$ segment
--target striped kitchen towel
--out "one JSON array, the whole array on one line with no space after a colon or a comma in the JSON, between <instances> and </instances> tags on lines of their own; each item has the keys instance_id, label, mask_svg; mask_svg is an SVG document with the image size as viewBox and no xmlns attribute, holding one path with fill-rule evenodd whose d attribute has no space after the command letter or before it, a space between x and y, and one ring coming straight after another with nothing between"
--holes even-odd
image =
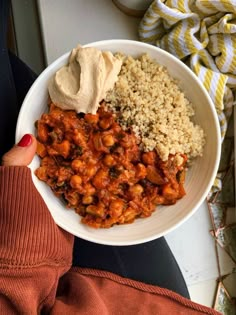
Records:
<instances>
[{"instance_id":1,"label":"striped kitchen towel","mask_svg":"<svg viewBox=\"0 0 236 315\"><path fill-rule=\"evenodd\" d=\"M222 141L223 141L227 128L229 118L232 112L232 108L235 103L236 95L236 0L165 0L155 0L147 10L139 26L139 34L140 40L157 46L169 52L177 57L187 63L203 83L214 103L218 114L221 129ZM216 190L220 188L220 182L217 178L214 185Z\"/></svg>"}]
</instances>

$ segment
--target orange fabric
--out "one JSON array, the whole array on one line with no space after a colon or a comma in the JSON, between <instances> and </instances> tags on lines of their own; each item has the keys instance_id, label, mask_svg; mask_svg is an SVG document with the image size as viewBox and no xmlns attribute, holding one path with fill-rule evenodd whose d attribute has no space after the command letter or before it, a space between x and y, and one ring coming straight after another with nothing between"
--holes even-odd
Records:
<instances>
[{"instance_id":1,"label":"orange fabric","mask_svg":"<svg viewBox=\"0 0 236 315\"><path fill-rule=\"evenodd\" d=\"M97 314L107 315L114 314L125 314L129 315L144 314L186 314L190 315L205 314L220 314L211 309L192 302L168 290L123 278L108 272L81 268L71 268L73 236L56 226L45 204L35 188L31 180L30 170L26 167L0 167L0 314L64 314L86 314L90 315Z\"/></svg>"}]
</instances>

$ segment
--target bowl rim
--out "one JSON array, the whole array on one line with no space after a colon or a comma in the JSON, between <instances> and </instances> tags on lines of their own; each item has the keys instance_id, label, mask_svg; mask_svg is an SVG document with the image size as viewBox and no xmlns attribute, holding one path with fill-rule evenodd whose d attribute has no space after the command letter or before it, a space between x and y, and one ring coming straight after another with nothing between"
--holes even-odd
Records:
<instances>
[{"instance_id":1,"label":"bowl rim","mask_svg":"<svg viewBox=\"0 0 236 315\"><path fill-rule=\"evenodd\" d=\"M53 218L55 223L65 230L74 235L82 238L88 241L94 242L98 244L121 246L134 245L144 243L161 237L168 234L179 227L189 219L197 210L205 200L214 182L218 169L220 161L221 151L221 135L219 122L216 110L212 100L209 94L200 80L188 66L183 62L173 55L166 51L158 47L145 43L134 40L122 39L109 39L107 40L102 40L89 43L80 46L85 47L97 47L101 45L108 44L129 44L145 48L146 47L150 48L165 55L172 59L176 63L177 63L195 80L205 96L211 109L212 114L215 122L216 130L216 140L217 144L215 161L213 170L212 171L211 179L207 185L204 193L195 205L187 215L179 220L178 222L163 231L149 237L142 237L138 239L126 242L117 240L116 241L112 241L96 238L96 235L92 235L92 237L85 237L71 232L70 228L69 228L59 220L59 224L57 220L54 216ZM49 72L58 64L65 60L67 60L71 52L71 50L56 59L43 70L32 85L26 95L23 101L18 115L16 127L15 136L16 143L18 142L20 137L19 128L19 123L23 114L24 108L24 104L26 104L34 91L35 85L37 85L39 80L43 77Z\"/></svg>"}]
</instances>

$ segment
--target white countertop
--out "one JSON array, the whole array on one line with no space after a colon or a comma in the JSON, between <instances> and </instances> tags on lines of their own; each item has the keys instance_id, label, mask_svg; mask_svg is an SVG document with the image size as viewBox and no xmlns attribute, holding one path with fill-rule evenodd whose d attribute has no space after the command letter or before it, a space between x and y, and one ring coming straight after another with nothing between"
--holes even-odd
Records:
<instances>
[{"instance_id":1,"label":"white countertop","mask_svg":"<svg viewBox=\"0 0 236 315\"><path fill-rule=\"evenodd\" d=\"M139 23L139 19L134 17L129 17L124 14L113 4L112 0L53 0L49 1L45 0L38 0L38 5L40 13L41 24L43 32L43 38L45 50L46 62L49 64L56 59L79 44L84 44L105 39L131 39L138 40L138 35L137 31Z\"/></svg>"},{"instance_id":2,"label":"white countertop","mask_svg":"<svg viewBox=\"0 0 236 315\"><path fill-rule=\"evenodd\" d=\"M46 60L49 64L64 53L69 51L79 43L84 44L105 39L131 39L138 40L138 35L137 31L140 19L131 17L124 14L115 6L111 0L44 0L38 0L41 24ZM211 226L206 201L193 216L179 228L166 236L169 245L173 252L186 280L188 286L201 283L218 277L214 245L214 242L209 232ZM230 265L228 256L224 256L225 262L225 270L221 270L226 273L230 271ZM197 302L203 302L202 300Z\"/></svg>"}]
</instances>

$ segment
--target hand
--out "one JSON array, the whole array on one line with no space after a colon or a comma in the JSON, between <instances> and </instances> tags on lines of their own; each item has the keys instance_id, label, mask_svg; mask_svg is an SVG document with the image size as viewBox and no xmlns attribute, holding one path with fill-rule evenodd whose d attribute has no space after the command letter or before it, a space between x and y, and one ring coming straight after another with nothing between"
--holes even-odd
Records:
<instances>
[{"instance_id":1,"label":"hand","mask_svg":"<svg viewBox=\"0 0 236 315\"><path fill-rule=\"evenodd\" d=\"M25 134L19 142L19 143L14 146L11 150L4 154L3 158L2 159L2 165L5 166L27 166L32 160L35 154L37 145L37 142L34 136L30 134Z\"/></svg>"}]
</instances>

